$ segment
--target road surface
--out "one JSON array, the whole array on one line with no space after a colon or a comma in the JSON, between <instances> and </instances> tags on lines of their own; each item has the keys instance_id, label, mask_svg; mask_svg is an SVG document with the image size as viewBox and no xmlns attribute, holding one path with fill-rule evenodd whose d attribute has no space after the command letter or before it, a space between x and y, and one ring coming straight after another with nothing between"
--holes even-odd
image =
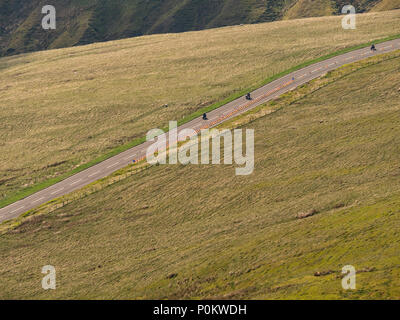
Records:
<instances>
[{"instance_id":1,"label":"road surface","mask_svg":"<svg viewBox=\"0 0 400 320\"><path fill-rule=\"evenodd\" d=\"M256 90L251 93L253 100L249 101L242 97L208 113L208 120L204 121L201 117L193 120L179 127L178 130L189 128L199 131L206 128L210 128L266 102L276 98L285 93L326 73L327 72L338 68L346 64L358 61L375 55L389 52L400 49L400 39L397 39L376 45L377 51L373 52L368 48L360 49L316 63L297 71L291 73L264 86ZM0 210L0 222L15 218L26 212L47 202L54 199L70 193L104 177L105 177L135 161L139 161L145 157L147 148L154 142L145 142L72 176L56 184L23 199L1 209Z\"/></svg>"}]
</instances>

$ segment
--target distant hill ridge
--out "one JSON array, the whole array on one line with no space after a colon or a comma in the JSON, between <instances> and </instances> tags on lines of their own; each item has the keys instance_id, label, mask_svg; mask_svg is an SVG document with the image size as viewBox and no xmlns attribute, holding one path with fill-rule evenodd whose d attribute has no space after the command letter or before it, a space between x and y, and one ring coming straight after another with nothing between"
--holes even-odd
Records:
<instances>
[{"instance_id":1,"label":"distant hill ridge","mask_svg":"<svg viewBox=\"0 0 400 320\"><path fill-rule=\"evenodd\" d=\"M0 56L47 49L65 47L137 36L141 35L159 33L180 32L247 23L255 23L315 16L319 16L339 14L342 7L350 2L355 6L358 12L400 9L400 0L294 0L119 0L54 0L50 1L36 0L0 0ZM42 15L41 9L45 4L53 4L57 10L57 30L45 31L41 28Z\"/></svg>"}]
</instances>

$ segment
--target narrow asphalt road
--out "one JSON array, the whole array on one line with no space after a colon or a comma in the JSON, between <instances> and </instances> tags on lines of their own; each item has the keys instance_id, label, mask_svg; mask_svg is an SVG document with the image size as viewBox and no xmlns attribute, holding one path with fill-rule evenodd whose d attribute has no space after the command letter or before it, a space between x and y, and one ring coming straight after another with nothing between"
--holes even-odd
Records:
<instances>
[{"instance_id":1,"label":"narrow asphalt road","mask_svg":"<svg viewBox=\"0 0 400 320\"><path fill-rule=\"evenodd\" d=\"M367 48L356 50L309 66L289 74L266 85L252 92L252 96L253 100L249 101L243 97L229 103L207 114L209 120L205 121L201 118L195 119L179 127L178 130L189 128L199 131L206 128L210 128L266 102L275 98L305 83L341 66L367 58L375 55L389 52L400 49L400 38L377 45L377 51L374 52ZM0 210L0 222L15 218L31 209L36 207L51 200L70 193L83 187L99 179L103 178L135 161L141 160L145 157L147 148L154 142L145 142L83 171L72 176L54 185L36 193L1 209Z\"/></svg>"}]
</instances>

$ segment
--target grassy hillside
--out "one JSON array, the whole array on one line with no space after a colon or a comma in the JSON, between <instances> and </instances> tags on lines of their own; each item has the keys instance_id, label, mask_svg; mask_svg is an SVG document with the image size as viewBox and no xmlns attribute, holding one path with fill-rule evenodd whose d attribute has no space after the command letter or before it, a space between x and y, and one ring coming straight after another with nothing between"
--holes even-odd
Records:
<instances>
[{"instance_id":1,"label":"grassy hillside","mask_svg":"<svg viewBox=\"0 0 400 320\"><path fill-rule=\"evenodd\" d=\"M383 0L376 4L372 9L372 11L382 11L389 10L400 9L400 1L396 0Z\"/></svg>"},{"instance_id":2,"label":"grassy hillside","mask_svg":"<svg viewBox=\"0 0 400 320\"><path fill-rule=\"evenodd\" d=\"M275 298L364 298L400 298L399 239L400 216L399 153L400 139L400 98L398 90L400 81L400 51L347 66L288 94L279 100L259 108L225 125L254 129L256 137L255 174L245 177L235 176L233 166L155 166L60 208L49 215L33 216L14 229L0 236L0 298ZM57 290L44 292L40 286L42 265L55 265L58 279ZM341 288L340 270L349 263L357 268L357 290L344 292ZM297 213L313 211L318 213L305 219L296 219Z\"/></svg>"},{"instance_id":3,"label":"grassy hillside","mask_svg":"<svg viewBox=\"0 0 400 320\"><path fill-rule=\"evenodd\" d=\"M294 19L306 17L325 16L337 14L340 14L343 7L350 4L356 8L356 12L360 13L372 11L381 11L399 9L400 7L400 2L397 0L358 0L354 1L338 0L321 0L317 1L311 0L298 0L291 3L291 5L284 9L283 19Z\"/></svg>"},{"instance_id":4,"label":"grassy hillside","mask_svg":"<svg viewBox=\"0 0 400 320\"><path fill-rule=\"evenodd\" d=\"M335 11L332 1L328 0L317 1L307 0L300 0L296 2L285 12L284 19L294 19L303 17L320 16L325 16L332 15Z\"/></svg>"},{"instance_id":5,"label":"grassy hillside","mask_svg":"<svg viewBox=\"0 0 400 320\"><path fill-rule=\"evenodd\" d=\"M325 0L321 1L305 0L189 0L155 0L151 1L135 0L53 0L52 4L57 8L57 29L53 31L45 31L41 29L41 9L47 2L43 0L0 0L0 56L45 49L67 47L101 41L113 40L147 34L177 32L196 30L232 25L265 22L279 20L283 18L294 18L320 16L340 13L342 7L349 1L337 0ZM395 0L353 0L352 3L360 14L371 9L378 10L390 10L398 7Z\"/></svg>"},{"instance_id":6,"label":"grassy hillside","mask_svg":"<svg viewBox=\"0 0 400 320\"><path fill-rule=\"evenodd\" d=\"M346 31L341 28L340 17L317 18L224 28L191 33L148 36L100 44L28 54L0 59L0 154L0 201L1 205L18 191L34 186L49 179L61 177L65 173L135 139L143 137L149 129L164 126L170 120L179 120L192 113L250 87L257 85L269 77L301 63L332 52L394 34L400 17L400 11L360 15L357 31ZM162 107L167 103L169 108Z\"/></svg>"}]
</instances>

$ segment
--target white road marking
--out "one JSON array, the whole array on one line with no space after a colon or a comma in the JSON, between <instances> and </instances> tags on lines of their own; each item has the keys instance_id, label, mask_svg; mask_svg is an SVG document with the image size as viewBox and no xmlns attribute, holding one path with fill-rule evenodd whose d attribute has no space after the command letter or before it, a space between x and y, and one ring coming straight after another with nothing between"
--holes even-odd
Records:
<instances>
[{"instance_id":1,"label":"white road marking","mask_svg":"<svg viewBox=\"0 0 400 320\"><path fill-rule=\"evenodd\" d=\"M96 171L96 172L88 176L91 177L92 177L98 174L99 172L100 174L100 171Z\"/></svg>"},{"instance_id":2,"label":"white road marking","mask_svg":"<svg viewBox=\"0 0 400 320\"><path fill-rule=\"evenodd\" d=\"M107 167L108 168L106 169L111 168L119 164L119 162L115 163Z\"/></svg>"},{"instance_id":3,"label":"white road marking","mask_svg":"<svg viewBox=\"0 0 400 320\"><path fill-rule=\"evenodd\" d=\"M136 155L132 155L124 159L124 160L135 159L133 158L137 155L135 154Z\"/></svg>"},{"instance_id":4,"label":"white road marking","mask_svg":"<svg viewBox=\"0 0 400 320\"><path fill-rule=\"evenodd\" d=\"M64 189L65 188L60 188L62 189L59 189L51 193L52 195L58 193Z\"/></svg>"},{"instance_id":5,"label":"white road marking","mask_svg":"<svg viewBox=\"0 0 400 320\"><path fill-rule=\"evenodd\" d=\"M44 197L42 197L32 202L33 203L35 203L40 201L44 199Z\"/></svg>"},{"instance_id":6,"label":"white road marking","mask_svg":"<svg viewBox=\"0 0 400 320\"><path fill-rule=\"evenodd\" d=\"M81 179L78 180L70 184L71 186L76 184L80 182L81 181L83 180Z\"/></svg>"},{"instance_id":7,"label":"white road marking","mask_svg":"<svg viewBox=\"0 0 400 320\"><path fill-rule=\"evenodd\" d=\"M12 213L13 213L18 211L24 208L24 206L23 206L19 208L14 210L14 211L9 212Z\"/></svg>"}]
</instances>

